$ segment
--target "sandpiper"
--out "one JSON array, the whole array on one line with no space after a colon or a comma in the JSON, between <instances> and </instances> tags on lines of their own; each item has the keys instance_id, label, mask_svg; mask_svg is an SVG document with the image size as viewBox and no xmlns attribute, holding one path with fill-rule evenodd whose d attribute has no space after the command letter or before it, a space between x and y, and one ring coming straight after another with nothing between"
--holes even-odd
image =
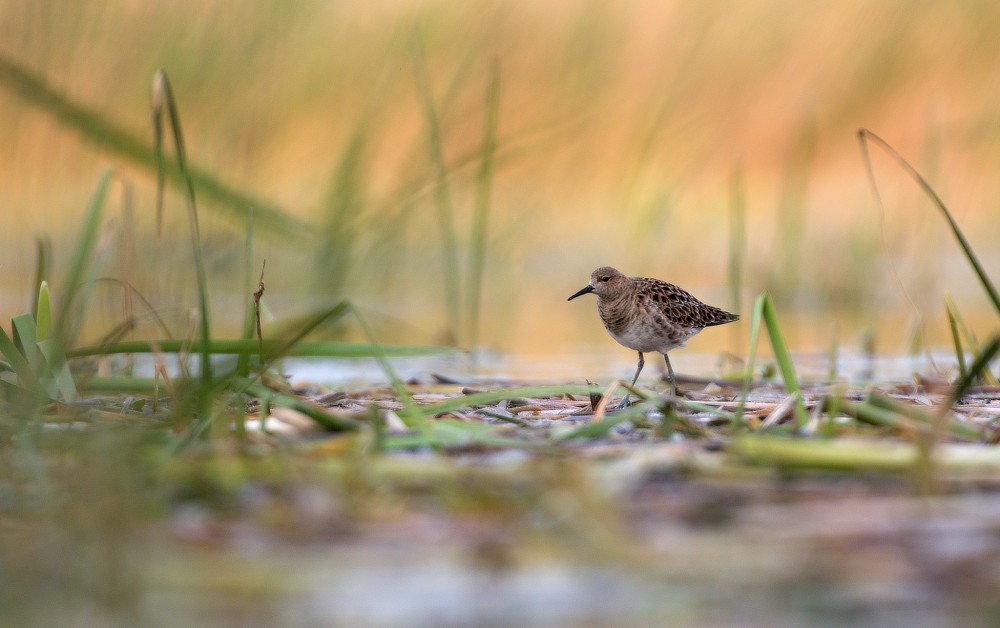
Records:
<instances>
[{"instance_id":1,"label":"sandpiper","mask_svg":"<svg viewBox=\"0 0 1000 628\"><path fill-rule=\"evenodd\" d=\"M739 316L703 303L686 291L672 284L653 278L629 277L612 267L601 267L593 272L588 285L571 296L568 300L593 292L598 296L598 310L605 328L618 343L638 352L638 364L632 383L633 387L644 365L644 352L656 351L662 354L666 364L671 397L676 395L676 384L668 352L673 349L685 346L687 341L706 327L724 324L738 320ZM627 394L620 407L627 407L629 398Z\"/></svg>"}]
</instances>

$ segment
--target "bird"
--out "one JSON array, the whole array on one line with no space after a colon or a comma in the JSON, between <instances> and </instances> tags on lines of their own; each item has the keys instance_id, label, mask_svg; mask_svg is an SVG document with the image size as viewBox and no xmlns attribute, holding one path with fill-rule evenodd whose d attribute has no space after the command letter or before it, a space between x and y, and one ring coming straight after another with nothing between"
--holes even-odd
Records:
<instances>
[{"instance_id":1,"label":"bird","mask_svg":"<svg viewBox=\"0 0 1000 628\"><path fill-rule=\"evenodd\" d=\"M707 327L729 323L738 320L739 316L719 308L705 304L680 287L658 279L642 277L630 277L609 266L603 266L592 272L588 285L569 297L568 301L589 293L597 294L599 314L606 330L620 344L638 352L638 365L632 381L633 387L644 365L644 353L656 351L662 354L666 365L671 398L676 396L676 383L668 352L674 349L684 347L689 339ZM629 398L627 393L619 407L627 407Z\"/></svg>"}]
</instances>

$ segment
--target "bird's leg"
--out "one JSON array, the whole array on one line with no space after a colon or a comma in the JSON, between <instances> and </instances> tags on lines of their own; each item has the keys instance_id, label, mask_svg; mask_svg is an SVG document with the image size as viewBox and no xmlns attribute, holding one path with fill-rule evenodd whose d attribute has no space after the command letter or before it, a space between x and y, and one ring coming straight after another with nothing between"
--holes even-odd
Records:
<instances>
[{"instance_id":1,"label":"bird's leg","mask_svg":"<svg viewBox=\"0 0 1000 628\"><path fill-rule=\"evenodd\" d=\"M641 371L644 365L644 357L642 352L638 352L639 359L638 360L637 369L631 385L634 386ZM617 408L622 409L628 407L630 397L628 392Z\"/></svg>"},{"instance_id":2,"label":"bird's leg","mask_svg":"<svg viewBox=\"0 0 1000 628\"><path fill-rule=\"evenodd\" d=\"M665 360L667 371L667 380L669 384L670 388L670 397L676 397L676 383L674 373L668 356L666 352L662 354Z\"/></svg>"}]
</instances>

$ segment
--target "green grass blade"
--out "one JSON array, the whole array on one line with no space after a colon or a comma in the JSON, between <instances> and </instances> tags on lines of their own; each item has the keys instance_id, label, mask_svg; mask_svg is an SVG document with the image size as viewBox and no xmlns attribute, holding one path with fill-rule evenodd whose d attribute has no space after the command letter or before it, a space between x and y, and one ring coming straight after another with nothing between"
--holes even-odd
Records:
<instances>
[{"instance_id":1,"label":"green grass blade","mask_svg":"<svg viewBox=\"0 0 1000 628\"><path fill-rule=\"evenodd\" d=\"M256 324L256 313L254 292L256 288L253 284L255 273L254 265L253 218L252 210L247 217L247 228L244 243L244 286L243 291L245 307L241 339L246 340L254 339ZM250 372L250 353L246 352L239 355L236 371L238 375L246 377ZM263 283L263 277L259 281Z\"/></svg>"},{"instance_id":2,"label":"green grass blade","mask_svg":"<svg viewBox=\"0 0 1000 628\"><path fill-rule=\"evenodd\" d=\"M425 432L428 428L428 423L423 412L417 406L405 385L393 368L381 346L376 340L373 332L357 308L351 306L351 310L360 324L374 351L375 357L383 371L390 380L391 385L404 406L404 414L410 420L409 425Z\"/></svg>"},{"instance_id":3,"label":"green grass blade","mask_svg":"<svg viewBox=\"0 0 1000 628\"><path fill-rule=\"evenodd\" d=\"M383 446L386 450L428 447L439 448L472 446L530 448L538 445L527 440L497 435L497 427L489 425L463 422L447 419L442 419L429 424L428 429L420 432L394 435L388 435L384 438Z\"/></svg>"},{"instance_id":4,"label":"green grass blade","mask_svg":"<svg viewBox=\"0 0 1000 628\"><path fill-rule=\"evenodd\" d=\"M52 249L51 240L47 237L38 237L36 240L36 266L35 281L33 285L35 288L35 294L32 303L33 309L32 314L37 318L39 313L38 310L42 287L49 278L49 270L52 258Z\"/></svg>"},{"instance_id":5,"label":"green grass blade","mask_svg":"<svg viewBox=\"0 0 1000 628\"><path fill-rule=\"evenodd\" d=\"M39 287L37 303L35 312L36 322L36 336L38 341L43 341L51 338L53 334L51 305L49 288L47 281L42 281Z\"/></svg>"},{"instance_id":6,"label":"green grass blade","mask_svg":"<svg viewBox=\"0 0 1000 628\"><path fill-rule=\"evenodd\" d=\"M82 306L77 297L82 288L83 279L90 269L90 258L96 246L103 208L112 175L111 170L105 170L100 177L96 188L85 210L83 223L80 228L74 251L70 259L67 275L62 286L63 291L59 311L55 321L53 337L57 344L65 348L70 345L78 325Z\"/></svg>"},{"instance_id":7,"label":"green grass blade","mask_svg":"<svg viewBox=\"0 0 1000 628\"><path fill-rule=\"evenodd\" d=\"M364 214L364 187L368 177L364 167L364 157L369 141L368 134L375 108L369 105L363 113L332 172L323 204L324 214L319 230L322 241L318 248L316 281L322 290L334 294L342 294L349 271L357 260L359 233L364 228L357 223ZM385 216L378 216L375 220L385 220Z\"/></svg>"},{"instance_id":8,"label":"green grass blade","mask_svg":"<svg viewBox=\"0 0 1000 628\"><path fill-rule=\"evenodd\" d=\"M41 357L36 346L37 340L37 334L35 321L33 317L30 313L15 316L12 320L12 326L13 340L16 346L26 358L32 369L36 372L40 371L40 365Z\"/></svg>"},{"instance_id":9,"label":"green grass blade","mask_svg":"<svg viewBox=\"0 0 1000 628\"><path fill-rule=\"evenodd\" d=\"M54 398L58 395L63 401L72 402L78 400L79 396L71 371L65 357L51 339L37 342L37 349L45 358L49 367L51 381L49 395Z\"/></svg>"},{"instance_id":10,"label":"green grass blade","mask_svg":"<svg viewBox=\"0 0 1000 628\"><path fill-rule=\"evenodd\" d=\"M914 447L909 444L876 442L802 439L792 439L768 435L746 434L732 441L726 449L738 460L750 464L765 465L781 469L802 468L831 469L852 472L868 470L902 473L910 470L917 455Z\"/></svg>"},{"instance_id":11,"label":"green grass blade","mask_svg":"<svg viewBox=\"0 0 1000 628\"><path fill-rule=\"evenodd\" d=\"M434 170L436 181L434 191L434 195L442 241L442 253L444 257L444 279L446 315L449 322L448 334L453 335L460 333L460 314L459 283L460 277L457 239L454 226L453 210L448 181L448 172L443 153L443 138L428 75L426 56L422 39L418 30L415 36L415 70L417 87L424 109L427 138L427 147Z\"/></svg>"},{"instance_id":12,"label":"green grass blade","mask_svg":"<svg viewBox=\"0 0 1000 628\"><path fill-rule=\"evenodd\" d=\"M16 376L20 385L27 389L33 388L37 381L35 372L31 367L28 361L15 344L11 338L1 326L0 329L0 352Z\"/></svg>"},{"instance_id":13,"label":"green grass blade","mask_svg":"<svg viewBox=\"0 0 1000 628\"><path fill-rule=\"evenodd\" d=\"M953 420L946 420L939 407L937 414L933 414L921 407L901 402L885 395L875 392L871 392L862 403L854 405L862 407L862 411L876 410L885 411L907 420L911 419L919 423L918 428L922 429L926 426L935 424L935 416L940 416L939 424L946 427L953 434L961 438L971 440L978 440L981 430L973 425ZM843 400L841 404L848 408L852 407L849 402Z\"/></svg>"},{"instance_id":14,"label":"green grass blade","mask_svg":"<svg viewBox=\"0 0 1000 628\"><path fill-rule=\"evenodd\" d=\"M485 262L488 219L490 208L495 155L497 150L497 133L500 96L500 78L498 65L495 61L491 66L490 78L486 91L486 107L480 165L476 178L476 200L473 218L471 239L467 296L468 300L467 306L469 329L467 340L470 347L476 348L479 338L480 309L482 296L483 275Z\"/></svg>"},{"instance_id":15,"label":"green grass blade","mask_svg":"<svg viewBox=\"0 0 1000 628\"><path fill-rule=\"evenodd\" d=\"M87 140L120 157L152 171L157 170L157 160L154 147L122 126L110 120L100 111L86 107L54 89L40 76L0 54L0 83L23 100L50 113L59 122L75 131ZM279 206L227 185L208 172L192 166L189 170L189 174L199 192L223 209L242 219L252 207L262 224L271 232L298 238L311 236L310 228ZM175 184L185 184L185 178L175 165L168 164L165 169L167 179Z\"/></svg>"},{"instance_id":16,"label":"green grass blade","mask_svg":"<svg viewBox=\"0 0 1000 628\"><path fill-rule=\"evenodd\" d=\"M981 373L988 370L990 363L1000 352L1000 336L994 336L984 347L970 366L968 370L956 385L953 397L956 400L961 397L968 388L972 386Z\"/></svg>"},{"instance_id":17,"label":"green grass blade","mask_svg":"<svg viewBox=\"0 0 1000 628\"><path fill-rule=\"evenodd\" d=\"M590 440L603 438L616 426L623 422L639 416L643 416L648 410L649 406L642 404L637 404L626 409L608 415L598 421L585 424L561 436L561 440L570 440L581 439ZM670 417L665 417L663 421L668 421Z\"/></svg>"},{"instance_id":18,"label":"green grass blade","mask_svg":"<svg viewBox=\"0 0 1000 628\"><path fill-rule=\"evenodd\" d=\"M325 411L322 407L295 396L281 393L258 383L252 383L238 389L259 398L268 398L271 404L296 410L308 416L321 426L332 431L351 431L358 429L358 423L350 419L336 416Z\"/></svg>"},{"instance_id":19,"label":"green grass blade","mask_svg":"<svg viewBox=\"0 0 1000 628\"><path fill-rule=\"evenodd\" d=\"M751 318L749 351L745 377L740 397L740 403L734 415L734 421L731 428L735 431L740 428L743 417L751 383L753 378L758 344L765 301L767 297L767 293L761 293L754 302Z\"/></svg>"},{"instance_id":20,"label":"green grass blade","mask_svg":"<svg viewBox=\"0 0 1000 628\"><path fill-rule=\"evenodd\" d=\"M787 391L791 394L797 394L795 405L796 424L799 429L805 426L808 416L802 397L800 387L792 359L784 340L770 296L765 293L762 313L764 322L768 332L777 363Z\"/></svg>"},{"instance_id":21,"label":"green grass blade","mask_svg":"<svg viewBox=\"0 0 1000 628\"><path fill-rule=\"evenodd\" d=\"M524 397L542 397L555 395L596 393L603 392L603 388L591 385L553 385L549 386L541 386L510 388L480 393L476 393L453 398L432 404L419 406L426 416L434 416L473 406L495 403L499 401Z\"/></svg>"},{"instance_id":22,"label":"green grass blade","mask_svg":"<svg viewBox=\"0 0 1000 628\"><path fill-rule=\"evenodd\" d=\"M950 330L956 354L956 357L959 370L959 379L963 379L967 372L963 347L959 332L952 300L946 295L945 302L947 315L948 317Z\"/></svg>"},{"instance_id":23,"label":"green grass blade","mask_svg":"<svg viewBox=\"0 0 1000 628\"><path fill-rule=\"evenodd\" d=\"M861 128L857 132L865 164L872 189L880 210L884 213L884 205L878 187L868 148L868 142L874 142L893 158L900 167L911 176L939 210L947 222L967 259L977 275L982 286L987 293L994 306L995 310L1000 314L1000 294L986 273L970 245L945 204L930 185L911 164L907 161L889 144L879 136L865 128Z\"/></svg>"},{"instance_id":24,"label":"green grass blade","mask_svg":"<svg viewBox=\"0 0 1000 628\"><path fill-rule=\"evenodd\" d=\"M959 380L965 373L964 355L966 350L976 355L982 350L975 335L966 322L960 310L950 294L945 294L947 312L953 340L959 352L958 357L960 369ZM1000 385L1000 381L990 370L986 370L981 373L979 381L986 385Z\"/></svg>"},{"instance_id":25,"label":"green grass blade","mask_svg":"<svg viewBox=\"0 0 1000 628\"><path fill-rule=\"evenodd\" d=\"M198 215L194 184L187 167L186 152L179 113L168 78L163 70L158 70L154 76L152 91L152 106L154 123L158 137L162 132L162 117L165 111L170 124L178 167L185 183L186 201L197 284L199 315L199 333L202 345L200 374L203 385L209 386L212 380L212 366L207 348L210 343L210 318L206 270L203 258ZM162 144L158 139L157 144L157 155L158 163L163 163Z\"/></svg>"},{"instance_id":26,"label":"green grass blade","mask_svg":"<svg viewBox=\"0 0 1000 628\"><path fill-rule=\"evenodd\" d=\"M341 301L325 311L319 313L310 321L301 327L292 338L281 341L273 351L265 351L263 339L256 339L257 350L264 353L261 357L261 372L265 371L277 360L287 355L310 333L325 322L340 319L350 308L350 304L346 301Z\"/></svg>"}]
</instances>

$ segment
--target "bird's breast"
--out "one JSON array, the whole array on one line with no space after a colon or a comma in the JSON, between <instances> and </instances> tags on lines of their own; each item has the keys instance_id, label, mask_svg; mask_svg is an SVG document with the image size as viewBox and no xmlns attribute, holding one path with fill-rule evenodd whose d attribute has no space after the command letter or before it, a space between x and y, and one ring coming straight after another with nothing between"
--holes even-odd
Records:
<instances>
[{"instance_id":1,"label":"bird's breast","mask_svg":"<svg viewBox=\"0 0 1000 628\"><path fill-rule=\"evenodd\" d=\"M644 352L665 352L684 346L687 340L700 330L677 325L666 316L660 308L645 308L633 303L619 301L599 302L599 311L603 324L610 335L620 344L634 350Z\"/></svg>"}]
</instances>

